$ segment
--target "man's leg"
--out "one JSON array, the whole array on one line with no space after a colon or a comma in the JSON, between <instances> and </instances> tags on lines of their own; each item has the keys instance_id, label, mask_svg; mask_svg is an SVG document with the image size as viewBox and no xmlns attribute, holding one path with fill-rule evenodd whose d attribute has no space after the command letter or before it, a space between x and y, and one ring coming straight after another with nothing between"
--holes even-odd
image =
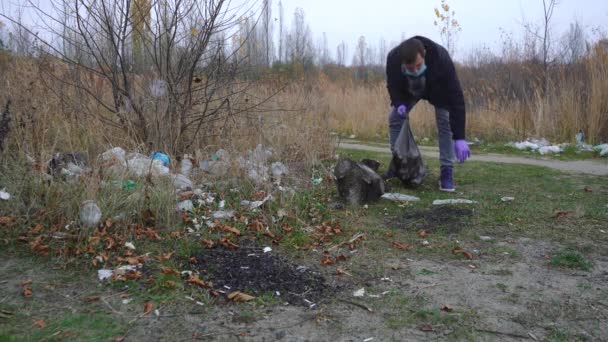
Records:
<instances>
[{"instance_id":1,"label":"man's leg","mask_svg":"<svg viewBox=\"0 0 608 342\"><path fill-rule=\"evenodd\" d=\"M453 135L452 134L449 117L449 112L445 109L436 107L436 119L439 143L440 167L440 177L439 186L441 191L453 192L455 189L453 181L454 151Z\"/></svg>"}]
</instances>

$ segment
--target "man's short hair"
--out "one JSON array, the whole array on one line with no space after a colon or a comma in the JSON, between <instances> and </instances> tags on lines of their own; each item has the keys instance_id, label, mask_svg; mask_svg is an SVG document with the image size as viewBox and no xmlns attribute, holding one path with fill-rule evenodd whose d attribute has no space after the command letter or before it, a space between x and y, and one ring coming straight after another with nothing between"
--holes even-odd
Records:
<instances>
[{"instance_id":1,"label":"man's short hair","mask_svg":"<svg viewBox=\"0 0 608 342\"><path fill-rule=\"evenodd\" d=\"M415 63L419 53L423 58L425 54L425 49L423 43L418 39L414 38L410 38L401 43L399 47L399 52L402 62L406 64L411 64Z\"/></svg>"}]
</instances>

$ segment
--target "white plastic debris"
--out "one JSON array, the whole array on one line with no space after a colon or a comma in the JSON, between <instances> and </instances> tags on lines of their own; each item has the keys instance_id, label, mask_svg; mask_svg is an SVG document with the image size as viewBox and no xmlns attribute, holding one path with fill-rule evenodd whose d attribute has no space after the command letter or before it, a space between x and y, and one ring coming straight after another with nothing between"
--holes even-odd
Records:
<instances>
[{"instance_id":1,"label":"white plastic debris","mask_svg":"<svg viewBox=\"0 0 608 342\"><path fill-rule=\"evenodd\" d=\"M374 340L374 337L369 337L371 338L367 338L362 341L364 342L370 342Z\"/></svg>"},{"instance_id":2,"label":"white plastic debris","mask_svg":"<svg viewBox=\"0 0 608 342\"><path fill-rule=\"evenodd\" d=\"M232 209L231 211L216 211L212 213L212 217L215 219L229 219L234 217L235 213Z\"/></svg>"},{"instance_id":3,"label":"white plastic debris","mask_svg":"<svg viewBox=\"0 0 608 342\"><path fill-rule=\"evenodd\" d=\"M515 198L513 197L502 197L501 200L503 202L509 202L514 201Z\"/></svg>"},{"instance_id":4,"label":"white plastic debris","mask_svg":"<svg viewBox=\"0 0 608 342\"><path fill-rule=\"evenodd\" d=\"M165 166L164 166L162 161L157 159L153 160L145 156L135 153L137 154L131 154L126 158L128 158L127 163L128 170L132 172L139 177L143 177L150 173L151 175L156 177L169 174L169 169Z\"/></svg>"},{"instance_id":5,"label":"white plastic debris","mask_svg":"<svg viewBox=\"0 0 608 342\"><path fill-rule=\"evenodd\" d=\"M95 201L89 200L83 202L81 206L79 215L80 217L80 221L87 227L94 227L98 225L101 219L102 215L101 210Z\"/></svg>"},{"instance_id":6,"label":"white plastic debris","mask_svg":"<svg viewBox=\"0 0 608 342\"><path fill-rule=\"evenodd\" d=\"M273 177L275 178L279 178L288 173L288 169L287 168L283 163L279 162L273 162L271 166L271 172Z\"/></svg>"},{"instance_id":7,"label":"white plastic debris","mask_svg":"<svg viewBox=\"0 0 608 342\"><path fill-rule=\"evenodd\" d=\"M264 253L268 253L272 251L272 248L270 247L264 247L263 251Z\"/></svg>"},{"instance_id":8,"label":"white plastic debris","mask_svg":"<svg viewBox=\"0 0 608 342\"><path fill-rule=\"evenodd\" d=\"M225 202L225 200L221 200L219 203L219 208L222 209L225 207L226 200Z\"/></svg>"},{"instance_id":9,"label":"white plastic debris","mask_svg":"<svg viewBox=\"0 0 608 342\"><path fill-rule=\"evenodd\" d=\"M353 296L356 297L361 297L365 296L365 290L366 289L362 288L360 289L359 289L353 292Z\"/></svg>"},{"instance_id":10,"label":"white plastic debris","mask_svg":"<svg viewBox=\"0 0 608 342\"><path fill-rule=\"evenodd\" d=\"M444 200L435 200L431 203L434 205L438 205L455 204L474 204L478 202L470 200L464 199L446 199Z\"/></svg>"},{"instance_id":11,"label":"white plastic debris","mask_svg":"<svg viewBox=\"0 0 608 342\"><path fill-rule=\"evenodd\" d=\"M180 174L187 178L190 176L192 170L193 164L191 159L187 156L185 156L182 160L180 164Z\"/></svg>"},{"instance_id":12,"label":"white plastic debris","mask_svg":"<svg viewBox=\"0 0 608 342\"><path fill-rule=\"evenodd\" d=\"M386 193L381 196L381 198L394 201L398 201L411 202L420 201L420 198L414 196L397 193Z\"/></svg>"},{"instance_id":13,"label":"white plastic debris","mask_svg":"<svg viewBox=\"0 0 608 342\"><path fill-rule=\"evenodd\" d=\"M272 195L267 195L263 200L259 201L254 201L242 200L241 202L241 206L245 207L250 210L252 210L260 207L267 201L272 199Z\"/></svg>"},{"instance_id":14,"label":"white plastic debris","mask_svg":"<svg viewBox=\"0 0 608 342\"><path fill-rule=\"evenodd\" d=\"M133 299L129 298L128 299L124 299L122 300L122 304L125 305L129 304Z\"/></svg>"},{"instance_id":15,"label":"white plastic debris","mask_svg":"<svg viewBox=\"0 0 608 342\"><path fill-rule=\"evenodd\" d=\"M131 250L135 250L135 247L133 243L131 242L126 242L125 245L125 247Z\"/></svg>"},{"instance_id":16,"label":"white plastic debris","mask_svg":"<svg viewBox=\"0 0 608 342\"><path fill-rule=\"evenodd\" d=\"M518 142L508 144L520 150L525 150L527 149L535 151L539 150L541 147L548 146L550 145L549 141L543 138L544 139L532 139L520 142Z\"/></svg>"},{"instance_id":17,"label":"white plastic debris","mask_svg":"<svg viewBox=\"0 0 608 342\"><path fill-rule=\"evenodd\" d=\"M8 201L11 197L11 196L5 189L1 189L3 190L0 190L0 200Z\"/></svg>"},{"instance_id":18,"label":"white plastic debris","mask_svg":"<svg viewBox=\"0 0 608 342\"><path fill-rule=\"evenodd\" d=\"M179 211L190 211L194 209L194 206L192 201L190 200L185 200L183 201L178 203L176 208L178 212Z\"/></svg>"},{"instance_id":19,"label":"white plastic debris","mask_svg":"<svg viewBox=\"0 0 608 342\"><path fill-rule=\"evenodd\" d=\"M485 241L489 241L493 240L493 238L489 236L479 236L480 240Z\"/></svg>"},{"instance_id":20,"label":"white plastic debris","mask_svg":"<svg viewBox=\"0 0 608 342\"><path fill-rule=\"evenodd\" d=\"M113 270L107 269L101 269L99 270L98 271L98 279L101 281L103 281L112 277L113 273Z\"/></svg>"},{"instance_id":21,"label":"white plastic debris","mask_svg":"<svg viewBox=\"0 0 608 342\"><path fill-rule=\"evenodd\" d=\"M173 185L176 189L181 190L188 190L193 188L193 182L186 176L182 174L172 174L171 177Z\"/></svg>"},{"instance_id":22,"label":"white plastic debris","mask_svg":"<svg viewBox=\"0 0 608 342\"><path fill-rule=\"evenodd\" d=\"M538 149L538 152L542 155L554 153L559 153L563 152L563 150L560 146L554 145L550 145L552 146L543 146Z\"/></svg>"},{"instance_id":23,"label":"white plastic debris","mask_svg":"<svg viewBox=\"0 0 608 342\"><path fill-rule=\"evenodd\" d=\"M420 243L424 246L429 246L430 244L428 240L424 240Z\"/></svg>"}]
</instances>

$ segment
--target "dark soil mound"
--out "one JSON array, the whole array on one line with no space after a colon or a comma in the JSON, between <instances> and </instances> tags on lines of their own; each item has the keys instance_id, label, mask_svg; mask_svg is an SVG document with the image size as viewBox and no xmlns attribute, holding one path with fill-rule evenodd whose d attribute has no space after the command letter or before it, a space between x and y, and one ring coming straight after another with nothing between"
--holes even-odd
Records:
<instances>
[{"instance_id":1,"label":"dark soil mound","mask_svg":"<svg viewBox=\"0 0 608 342\"><path fill-rule=\"evenodd\" d=\"M266 253L259 247L244 247L234 250L230 250L223 247L203 250L195 256L198 261L196 265L192 265L201 275L202 280L213 282L214 289L228 292L235 291L240 291L257 296L264 294L271 294L281 301L285 301L291 304L310 306L319 299L327 294L330 290L322 276L306 267L293 264L273 251Z\"/></svg>"}]
</instances>

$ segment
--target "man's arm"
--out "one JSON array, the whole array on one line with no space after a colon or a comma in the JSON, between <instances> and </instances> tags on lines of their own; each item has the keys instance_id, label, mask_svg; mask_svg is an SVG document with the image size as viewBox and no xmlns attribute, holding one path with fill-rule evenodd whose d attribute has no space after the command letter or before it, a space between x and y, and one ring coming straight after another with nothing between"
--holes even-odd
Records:
<instances>
[{"instance_id":1,"label":"man's arm","mask_svg":"<svg viewBox=\"0 0 608 342\"><path fill-rule=\"evenodd\" d=\"M465 139L466 125L466 110L464 97L460 82L455 69L453 62L447 53L446 58L444 62L445 68L446 95L450 114L450 124L453 135L453 140L461 140Z\"/></svg>"}]
</instances>

